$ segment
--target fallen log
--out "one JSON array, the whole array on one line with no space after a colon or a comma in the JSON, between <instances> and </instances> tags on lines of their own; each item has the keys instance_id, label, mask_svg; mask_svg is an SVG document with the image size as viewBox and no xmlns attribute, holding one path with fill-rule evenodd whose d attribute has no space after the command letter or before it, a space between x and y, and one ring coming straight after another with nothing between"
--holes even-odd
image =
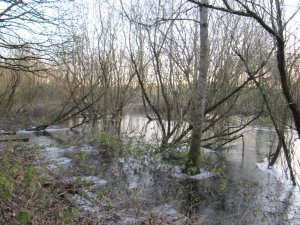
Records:
<instances>
[{"instance_id":1,"label":"fallen log","mask_svg":"<svg viewBox=\"0 0 300 225\"><path fill-rule=\"evenodd\" d=\"M0 135L0 142L27 142L29 141L29 137L22 136L18 135Z\"/></svg>"},{"instance_id":2,"label":"fallen log","mask_svg":"<svg viewBox=\"0 0 300 225\"><path fill-rule=\"evenodd\" d=\"M38 132L44 130L51 125L49 124L41 124L43 125L39 125L35 127L27 128L24 130L29 131L33 131Z\"/></svg>"},{"instance_id":3,"label":"fallen log","mask_svg":"<svg viewBox=\"0 0 300 225\"><path fill-rule=\"evenodd\" d=\"M16 132L8 132L4 131L6 132L0 132L0 135L16 135Z\"/></svg>"}]
</instances>

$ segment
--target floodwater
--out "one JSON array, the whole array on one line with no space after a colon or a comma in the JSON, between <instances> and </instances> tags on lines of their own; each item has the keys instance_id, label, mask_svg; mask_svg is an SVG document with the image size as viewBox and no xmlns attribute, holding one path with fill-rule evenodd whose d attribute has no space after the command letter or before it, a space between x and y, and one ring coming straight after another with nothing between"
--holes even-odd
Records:
<instances>
[{"instance_id":1,"label":"floodwater","mask_svg":"<svg viewBox=\"0 0 300 225\"><path fill-rule=\"evenodd\" d=\"M229 144L224 152L226 157L227 169L223 179L215 177L212 172L201 169L202 173L196 177L188 177L182 174L179 166L167 164L151 151L144 144L139 150L141 154L131 153L111 156L111 154L103 153L91 146L82 144L80 135L87 127L78 129L76 133L67 129L52 128L47 130L47 134L41 135L28 134L30 138L30 142L41 146L43 155L49 163L49 167L53 172L62 173L69 179L74 179L79 177L83 180L93 181L90 189L85 191L85 199L81 196L72 196L75 205L89 211L100 211L102 206L106 209L114 211L118 216L113 224L137 223L141 217L141 211L149 211L166 215L179 224L185 224L186 218L195 217L207 224L300 224L300 193L298 187L293 187L286 178L283 164L279 162L274 168L268 169L266 158L270 151L275 149L277 142L274 131L263 127L249 126L243 133L243 140L239 139ZM126 115L122 121L121 126L121 132L149 143L156 143L161 136L156 121L148 122L147 118L137 115ZM300 151L299 140L296 140L294 149L296 153ZM297 154L293 164L299 168L299 163ZM123 208L132 209L127 211Z\"/></svg>"}]
</instances>

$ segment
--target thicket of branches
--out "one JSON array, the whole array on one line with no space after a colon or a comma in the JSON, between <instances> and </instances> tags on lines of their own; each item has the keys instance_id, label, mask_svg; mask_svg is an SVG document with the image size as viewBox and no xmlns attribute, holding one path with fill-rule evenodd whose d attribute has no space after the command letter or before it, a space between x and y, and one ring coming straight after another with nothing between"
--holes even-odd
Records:
<instances>
[{"instance_id":1,"label":"thicket of branches","mask_svg":"<svg viewBox=\"0 0 300 225\"><path fill-rule=\"evenodd\" d=\"M128 103L140 104L149 120L156 120L161 130L161 151L180 143L190 141L188 133L193 129L195 109L194 103L196 82L199 69L200 41L199 8L209 8L209 64L208 68L201 145L219 149L228 142L241 137L243 128L260 116L270 116L278 137L278 149L271 158L271 165L275 162L282 148L292 172L287 131L295 129L299 133L299 106L300 102L299 81L299 57L298 40L287 31L287 24L295 21L293 14L290 18L284 14L284 6L278 1L266 5L236 1L224 1L219 5L205 3L198 1L132 1L126 4L121 1L87 3L83 1L8 1L1 1L0 14L0 106L2 115L23 115L40 130L52 124L58 124L76 116L82 118L78 125L103 119L107 130L111 121L122 118ZM246 116L236 122L233 115ZM281 62L279 55L284 56ZM290 37L294 37L293 44Z\"/></svg>"}]
</instances>

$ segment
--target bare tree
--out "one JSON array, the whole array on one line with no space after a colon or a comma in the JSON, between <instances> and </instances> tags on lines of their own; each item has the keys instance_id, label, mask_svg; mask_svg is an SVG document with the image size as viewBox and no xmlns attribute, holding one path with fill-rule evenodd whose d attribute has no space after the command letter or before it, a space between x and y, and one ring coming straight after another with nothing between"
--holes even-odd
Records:
<instances>
[{"instance_id":1,"label":"bare tree","mask_svg":"<svg viewBox=\"0 0 300 225\"><path fill-rule=\"evenodd\" d=\"M188 133L192 130L194 122L191 107L194 97L199 64L199 37L200 33L198 28L199 20L195 9L186 9L180 4L175 7L171 4L162 6L151 7L148 15L145 6L141 7L143 11L142 15L138 14L138 10L123 9L127 18L131 23L130 58L140 86L144 102L151 109L152 114L147 113L148 119L156 119L162 134L162 146L170 147L190 140ZM214 46L211 55L211 68L209 68L207 89L209 101L204 104L203 129L204 137L201 144L218 149L225 143L236 138L235 134L249 122L242 123L235 127L236 129L229 131L226 122L236 106L242 90L251 83L252 78L243 79L243 65L231 49L233 42L230 32L223 35L217 35L219 29L215 29L216 34L212 32L212 37L217 36L209 43ZM220 24L220 19L225 16L220 14L220 18L213 18L216 27L224 26L224 23ZM154 16L154 22L147 25L147 21L152 21ZM235 27L235 23L228 23ZM169 6L174 10L168 10ZM258 114L262 111L257 109Z\"/></svg>"},{"instance_id":2,"label":"bare tree","mask_svg":"<svg viewBox=\"0 0 300 225\"><path fill-rule=\"evenodd\" d=\"M37 127L45 129L45 125L57 124L67 120L75 116L79 116L83 119L74 126L90 123L97 124L99 119L103 119L104 129L109 129L113 121L119 121L123 114L124 107L135 91L131 86L133 75L127 68L124 50L116 38L122 30L116 29L112 19L117 17L109 7L107 10L108 16L106 17L97 12L104 5L95 5L94 9L82 7L78 7L76 13L86 15L91 13L99 16L90 21L98 25L88 23L87 19L83 20L74 20L70 27L69 42L64 42L59 48L55 59L57 62L57 70L52 79L62 82L64 91L64 96L63 101L59 102L51 117L46 124Z\"/></svg>"},{"instance_id":3,"label":"bare tree","mask_svg":"<svg viewBox=\"0 0 300 225\"><path fill-rule=\"evenodd\" d=\"M188 173L195 174L199 173L199 166L200 162L199 160L202 135L202 131L204 127L204 115L205 111L207 76L209 65L209 59L208 36L208 12L207 8L202 6L200 9L200 41L199 64L199 73L197 77L195 90L194 105L194 109L193 128L191 136L191 142L189 154L189 159L187 163L185 169ZM207 0L203 0L202 3L207 4L208 2Z\"/></svg>"},{"instance_id":4,"label":"bare tree","mask_svg":"<svg viewBox=\"0 0 300 225\"><path fill-rule=\"evenodd\" d=\"M32 72L37 71L42 68L35 67L39 62L41 60L50 60L53 54L51 45L57 44L54 35L58 35L58 29L60 29L61 35L63 32L61 28L65 25L66 20L63 20L62 13L62 9L65 7L59 7L64 4L63 1L53 2L55 1L33 0L28 1L16 0L2 0L0 8L0 27L1 31L0 40L0 48L1 52L0 59L0 67L16 70L30 71ZM14 54L14 50L22 50L23 54ZM67 17L65 13L63 17ZM26 61L28 63L21 63Z\"/></svg>"},{"instance_id":5,"label":"bare tree","mask_svg":"<svg viewBox=\"0 0 300 225\"><path fill-rule=\"evenodd\" d=\"M279 73L281 84L281 88L284 95L286 101L292 113L294 120L295 130L296 128L299 138L300 136L300 108L297 102L292 94L292 90L289 83L289 79L288 74L286 68L286 54L285 50L286 46L285 37L284 35L286 26L285 22L283 20L283 16L282 12L283 8L282 3L278 0L268 2L268 4L258 4L254 1L244 2L237 0L230 2L226 0L222 1L223 5L213 5L193 0L188 1L200 6L204 6L212 9L229 13L254 19L257 23L263 27L271 36L274 40L276 44L276 50L277 66ZM291 17L288 21L290 21Z\"/></svg>"}]
</instances>

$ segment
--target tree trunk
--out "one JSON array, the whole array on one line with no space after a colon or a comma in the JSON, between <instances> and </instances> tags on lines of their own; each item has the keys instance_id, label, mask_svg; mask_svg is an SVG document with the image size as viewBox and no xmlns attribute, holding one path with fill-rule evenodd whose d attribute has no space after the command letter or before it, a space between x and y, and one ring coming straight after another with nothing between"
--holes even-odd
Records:
<instances>
[{"instance_id":1,"label":"tree trunk","mask_svg":"<svg viewBox=\"0 0 300 225\"><path fill-rule=\"evenodd\" d=\"M280 5L280 1L276 0L277 15L278 36L276 37L277 45L277 64L279 72L281 83L282 90L288 105L293 115L294 121L295 126L298 134L298 138L300 138L300 110L291 92L291 88L289 84L287 71L286 68L285 48L284 31L284 27L282 19L282 11Z\"/></svg>"},{"instance_id":2,"label":"tree trunk","mask_svg":"<svg viewBox=\"0 0 300 225\"><path fill-rule=\"evenodd\" d=\"M207 7L200 6L200 42L199 65L199 71L195 86L194 109L193 128L192 132L190 148L188 158L186 165L185 172L191 174L195 174L199 173L200 160L199 162L201 151L200 147L201 145L201 139L203 127L204 114L205 108L205 102L206 98L205 94L206 90L206 80L208 69L208 63L209 65L208 58L209 51L208 44L208 21L207 17L208 11ZM202 0L202 4L208 4L208 0Z\"/></svg>"}]
</instances>

